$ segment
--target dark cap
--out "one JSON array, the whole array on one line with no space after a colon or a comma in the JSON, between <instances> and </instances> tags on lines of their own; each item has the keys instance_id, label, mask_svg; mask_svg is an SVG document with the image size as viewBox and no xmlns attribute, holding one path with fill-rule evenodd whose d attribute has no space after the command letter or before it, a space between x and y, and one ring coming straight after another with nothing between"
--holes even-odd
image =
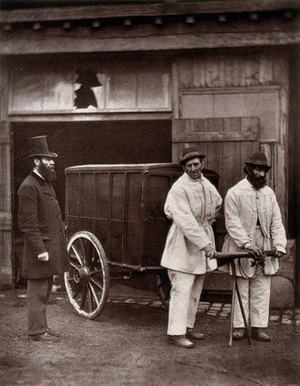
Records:
<instances>
[{"instance_id":1,"label":"dark cap","mask_svg":"<svg viewBox=\"0 0 300 386\"><path fill-rule=\"evenodd\" d=\"M195 147L190 147L183 149L181 156L179 160L179 164L183 165L189 160L194 158L198 158L202 159L205 158L205 155L201 154Z\"/></svg>"},{"instance_id":2,"label":"dark cap","mask_svg":"<svg viewBox=\"0 0 300 386\"><path fill-rule=\"evenodd\" d=\"M43 157L56 158L58 155L56 153L52 152L49 151L47 141L47 136L45 135L43 136L38 136L30 138L29 137L28 144L28 149L27 153L26 158L35 157Z\"/></svg>"},{"instance_id":3,"label":"dark cap","mask_svg":"<svg viewBox=\"0 0 300 386\"><path fill-rule=\"evenodd\" d=\"M267 159L264 153L260 152L257 152L254 154L245 161L245 164L248 165L256 167L256 166L263 167L267 169L271 169L271 167L272 166L268 165Z\"/></svg>"}]
</instances>

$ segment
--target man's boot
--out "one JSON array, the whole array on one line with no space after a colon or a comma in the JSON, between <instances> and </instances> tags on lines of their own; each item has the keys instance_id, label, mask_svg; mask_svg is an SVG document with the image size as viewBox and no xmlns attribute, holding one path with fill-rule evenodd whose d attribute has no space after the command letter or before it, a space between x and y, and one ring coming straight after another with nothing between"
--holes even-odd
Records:
<instances>
[{"instance_id":1,"label":"man's boot","mask_svg":"<svg viewBox=\"0 0 300 386\"><path fill-rule=\"evenodd\" d=\"M194 332L192 328L187 328L187 331L186 336L188 339L195 340L201 340L205 338L203 337L205 337L203 333L198 332Z\"/></svg>"},{"instance_id":2,"label":"man's boot","mask_svg":"<svg viewBox=\"0 0 300 386\"><path fill-rule=\"evenodd\" d=\"M192 342L188 339L187 339L185 335L169 335L169 342L178 346L185 348L191 348L194 346L193 342Z\"/></svg>"},{"instance_id":3,"label":"man's boot","mask_svg":"<svg viewBox=\"0 0 300 386\"><path fill-rule=\"evenodd\" d=\"M237 328L233 331L232 336L233 340L242 340L245 336L245 328Z\"/></svg>"},{"instance_id":4,"label":"man's boot","mask_svg":"<svg viewBox=\"0 0 300 386\"><path fill-rule=\"evenodd\" d=\"M252 330L252 335L253 339L263 342L268 342L270 341L270 337L264 332L265 328L261 328L253 327Z\"/></svg>"}]
</instances>

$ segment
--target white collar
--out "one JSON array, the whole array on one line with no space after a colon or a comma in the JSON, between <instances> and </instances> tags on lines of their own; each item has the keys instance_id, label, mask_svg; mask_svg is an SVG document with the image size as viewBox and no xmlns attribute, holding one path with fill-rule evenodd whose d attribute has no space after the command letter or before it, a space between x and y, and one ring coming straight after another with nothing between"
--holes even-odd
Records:
<instances>
[{"instance_id":1,"label":"white collar","mask_svg":"<svg viewBox=\"0 0 300 386\"><path fill-rule=\"evenodd\" d=\"M35 169L33 169L33 172L38 175L38 176L44 180L45 180L39 172Z\"/></svg>"},{"instance_id":2,"label":"white collar","mask_svg":"<svg viewBox=\"0 0 300 386\"><path fill-rule=\"evenodd\" d=\"M199 183L199 182L204 180L204 176L202 172L201 175L201 177L196 179L191 178L185 171L184 174L186 181L188 181L192 183Z\"/></svg>"}]
</instances>

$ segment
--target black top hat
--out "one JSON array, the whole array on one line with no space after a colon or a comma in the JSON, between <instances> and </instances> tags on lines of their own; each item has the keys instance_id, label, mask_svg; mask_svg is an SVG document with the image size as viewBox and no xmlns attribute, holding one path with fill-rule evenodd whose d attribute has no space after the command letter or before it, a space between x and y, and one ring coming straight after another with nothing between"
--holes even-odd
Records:
<instances>
[{"instance_id":1,"label":"black top hat","mask_svg":"<svg viewBox=\"0 0 300 386\"><path fill-rule=\"evenodd\" d=\"M39 136L33 137L28 139L28 150L26 158L35 157L43 157L56 158L58 155L56 153L52 152L49 151L47 141L47 136L45 135L43 136Z\"/></svg>"},{"instance_id":2,"label":"black top hat","mask_svg":"<svg viewBox=\"0 0 300 386\"><path fill-rule=\"evenodd\" d=\"M184 164L189 160L193 158L198 158L202 159L205 158L205 155L201 154L195 147L189 147L184 149L183 148L182 154L179 161L179 164L183 165Z\"/></svg>"},{"instance_id":3,"label":"black top hat","mask_svg":"<svg viewBox=\"0 0 300 386\"><path fill-rule=\"evenodd\" d=\"M267 159L264 153L260 152L257 152L254 154L245 161L245 163L246 165L263 167L267 169L270 169L273 168L269 165L268 164Z\"/></svg>"}]
</instances>

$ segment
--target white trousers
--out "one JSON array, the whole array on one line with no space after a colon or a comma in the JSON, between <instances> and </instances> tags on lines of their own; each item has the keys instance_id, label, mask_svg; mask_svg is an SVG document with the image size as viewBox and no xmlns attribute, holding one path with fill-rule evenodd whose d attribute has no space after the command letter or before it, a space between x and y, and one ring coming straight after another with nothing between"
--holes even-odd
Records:
<instances>
[{"instance_id":1,"label":"white trousers","mask_svg":"<svg viewBox=\"0 0 300 386\"><path fill-rule=\"evenodd\" d=\"M237 282L241 298L247 321L251 327L257 327L264 328L268 327L269 315L270 292L271 282L271 276L265 276L261 269L260 272L257 272L255 278L247 279L241 277L237 277ZM235 307L233 324L234 328L244 328L244 323L241 310L238 301L237 295L236 293L235 303Z\"/></svg>"},{"instance_id":2,"label":"white trousers","mask_svg":"<svg viewBox=\"0 0 300 386\"><path fill-rule=\"evenodd\" d=\"M187 328L193 328L195 322L198 304L199 302L203 286L204 279L204 275L197 275L170 270L168 272L172 288L170 293L169 312L167 335L185 335Z\"/></svg>"},{"instance_id":3,"label":"white trousers","mask_svg":"<svg viewBox=\"0 0 300 386\"><path fill-rule=\"evenodd\" d=\"M254 277L250 278L237 277L237 282L247 322L252 327L264 328L268 327L269 315L270 292L271 284L271 276L264 275L264 269L261 265L257 265ZM244 323L241 311L236 294L233 327L238 328L244 327ZM260 228L256 228L255 241L256 246L263 249L264 241L264 237Z\"/></svg>"}]
</instances>

